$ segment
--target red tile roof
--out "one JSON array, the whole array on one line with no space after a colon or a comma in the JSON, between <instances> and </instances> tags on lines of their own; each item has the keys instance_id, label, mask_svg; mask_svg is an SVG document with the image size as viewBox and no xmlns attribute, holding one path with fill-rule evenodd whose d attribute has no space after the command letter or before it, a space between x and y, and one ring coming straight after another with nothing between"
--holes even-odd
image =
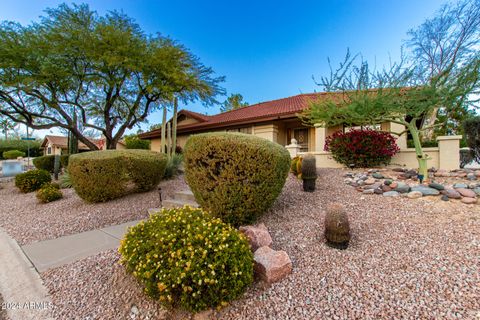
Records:
<instances>
[{"instance_id":1,"label":"red tile roof","mask_svg":"<svg viewBox=\"0 0 480 320\"><path fill-rule=\"evenodd\" d=\"M330 93L312 93L308 94L302 94L294 96L260 103L244 107L234 110L210 116L204 115L194 112L183 110L179 112L191 116L201 122L185 125L179 125L177 129L177 133L185 133L205 130L211 128L219 128L237 125L253 123L278 119L282 118L293 117L298 113L309 107L310 102L317 99L324 99L328 96L333 95ZM147 139L159 137L161 133L161 129L157 129L152 131L141 134L140 137Z\"/></svg>"}]
</instances>

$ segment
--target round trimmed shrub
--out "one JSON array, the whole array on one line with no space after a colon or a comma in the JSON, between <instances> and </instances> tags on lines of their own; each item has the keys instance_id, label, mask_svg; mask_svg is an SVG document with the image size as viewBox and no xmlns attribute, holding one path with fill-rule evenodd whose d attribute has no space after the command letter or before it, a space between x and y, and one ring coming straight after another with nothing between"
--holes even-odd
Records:
<instances>
[{"instance_id":1,"label":"round trimmed shrub","mask_svg":"<svg viewBox=\"0 0 480 320\"><path fill-rule=\"evenodd\" d=\"M262 138L246 134L236 133L207 133L191 136L185 145L184 154L185 178L200 206L226 222L238 226L250 223L270 208L280 193L285 183L290 167L290 156L287 150L280 145Z\"/></svg>"},{"instance_id":2,"label":"round trimmed shrub","mask_svg":"<svg viewBox=\"0 0 480 320\"><path fill-rule=\"evenodd\" d=\"M353 165L356 167L372 167L389 164L393 156L400 151L396 143L395 139L390 133L368 129L361 130L352 130L348 132L344 132L338 131L326 138L325 151L330 151L333 157L337 162L347 166Z\"/></svg>"},{"instance_id":3,"label":"round trimmed shrub","mask_svg":"<svg viewBox=\"0 0 480 320\"><path fill-rule=\"evenodd\" d=\"M78 195L87 202L103 202L118 198L131 193L149 191L156 187L164 175L167 160L164 154L154 152L146 150L106 150L81 153L70 156L69 160L68 171L73 187Z\"/></svg>"},{"instance_id":4,"label":"round trimmed shrub","mask_svg":"<svg viewBox=\"0 0 480 320\"><path fill-rule=\"evenodd\" d=\"M51 183L46 183L48 184L45 184L37 191L36 196L38 200L42 203L47 203L61 199L63 196L62 192L59 190L59 186Z\"/></svg>"},{"instance_id":5,"label":"round trimmed shrub","mask_svg":"<svg viewBox=\"0 0 480 320\"><path fill-rule=\"evenodd\" d=\"M44 184L52 182L51 176L49 172L45 170L32 170L15 176L15 186L22 192L26 193L35 191L41 188Z\"/></svg>"},{"instance_id":6,"label":"round trimmed shrub","mask_svg":"<svg viewBox=\"0 0 480 320\"><path fill-rule=\"evenodd\" d=\"M4 159L17 159L19 157L24 157L25 155L25 153L21 151L17 150L9 150L11 151L7 151L3 152L3 155L2 155Z\"/></svg>"},{"instance_id":7,"label":"round trimmed shrub","mask_svg":"<svg viewBox=\"0 0 480 320\"><path fill-rule=\"evenodd\" d=\"M245 236L229 225L201 210L186 206L178 209L164 209L156 214L152 214L149 219L131 228L122 241L119 250L122 256L121 262L143 285L147 294L169 307L177 307L194 312L221 306L241 295L244 291L253 281L253 256Z\"/></svg>"},{"instance_id":8,"label":"round trimmed shrub","mask_svg":"<svg viewBox=\"0 0 480 320\"><path fill-rule=\"evenodd\" d=\"M34 165L37 169L45 170L49 172L53 172L54 170L54 166L55 156L53 155L48 155L44 156L38 157L32 160Z\"/></svg>"}]
</instances>

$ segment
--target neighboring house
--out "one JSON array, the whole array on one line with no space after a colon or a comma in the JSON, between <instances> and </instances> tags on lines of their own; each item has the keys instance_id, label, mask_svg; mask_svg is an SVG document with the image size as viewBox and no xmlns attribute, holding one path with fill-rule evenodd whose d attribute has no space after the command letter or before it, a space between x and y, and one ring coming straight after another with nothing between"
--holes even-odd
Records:
<instances>
[{"instance_id":1,"label":"neighboring house","mask_svg":"<svg viewBox=\"0 0 480 320\"><path fill-rule=\"evenodd\" d=\"M68 154L68 137L62 136L46 135L41 145L44 150L44 155L55 155ZM102 150L105 150L105 139L89 139L94 143ZM80 141L78 147L79 152L90 151L90 148ZM125 149L125 146L122 140L117 145L117 149Z\"/></svg>"},{"instance_id":2,"label":"neighboring house","mask_svg":"<svg viewBox=\"0 0 480 320\"><path fill-rule=\"evenodd\" d=\"M177 120L177 145L183 147L189 135L198 133L218 131L235 132L241 132L256 135L278 143L286 147L294 137L300 146L300 152L318 152L323 151L325 137L339 130L347 130L341 126L330 128L317 128L303 125L297 114L308 108L311 102L317 99L335 98L336 93L312 93L310 94L302 94L286 98L264 102L230 111L210 116L186 110L179 110ZM161 128L138 135L143 139L151 139L151 150L160 151L161 135ZM381 129L388 130L394 124L386 123L381 125ZM398 143L406 147L406 140Z\"/></svg>"}]
</instances>

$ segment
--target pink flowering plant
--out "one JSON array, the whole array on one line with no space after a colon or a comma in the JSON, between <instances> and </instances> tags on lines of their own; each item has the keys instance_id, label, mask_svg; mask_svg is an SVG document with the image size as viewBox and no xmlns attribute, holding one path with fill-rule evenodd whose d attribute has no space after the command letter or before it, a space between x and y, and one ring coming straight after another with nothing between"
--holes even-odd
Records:
<instances>
[{"instance_id":1,"label":"pink flowering plant","mask_svg":"<svg viewBox=\"0 0 480 320\"><path fill-rule=\"evenodd\" d=\"M389 164L393 156L400 151L394 137L390 133L368 129L352 130L348 132L343 132L339 131L326 138L326 141L324 150L331 152L334 159L338 162L347 166L353 165L356 167L372 167Z\"/></svg>"}]
</instances>

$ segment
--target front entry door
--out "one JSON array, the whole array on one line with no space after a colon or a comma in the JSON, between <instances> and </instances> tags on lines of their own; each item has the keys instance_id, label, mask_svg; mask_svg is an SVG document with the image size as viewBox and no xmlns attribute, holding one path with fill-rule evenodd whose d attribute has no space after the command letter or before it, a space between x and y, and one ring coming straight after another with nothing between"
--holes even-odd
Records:
<instances>
[{"instance_id":1,"label":"front entry door","mask_svg":"<svg viewBox=\"0 0 480 320\"><path fill-rule=\"evenodd\" d=\"M294 129L294 137L297 141L301 148L300 151L303 152L307 152L308 150L308 128L297 128L299 129Z\"/></svg>"}]
</instances>

